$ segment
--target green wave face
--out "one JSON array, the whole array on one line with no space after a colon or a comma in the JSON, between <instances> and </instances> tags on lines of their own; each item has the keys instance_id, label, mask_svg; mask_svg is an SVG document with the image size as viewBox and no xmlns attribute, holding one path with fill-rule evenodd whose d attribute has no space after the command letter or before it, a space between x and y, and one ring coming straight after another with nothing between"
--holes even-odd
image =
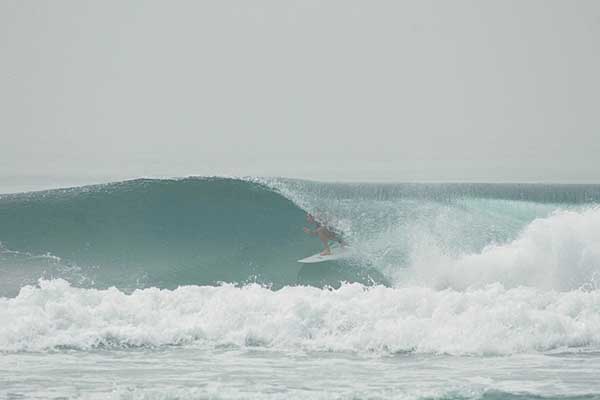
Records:
<instances>
[{"instance_id":1,"label":"green wave face","mask_svg":"<svg viewBox=\"0 0 600 400\"><path fill-rule=\"evenodd\" d=\"M289 200L262 184L233 179L212 178L202 179L193 178L180 180L138 180L114 184L4 196L0 201L0 237L3 247L0 264L5 276L2 293L13 292L24 284L34 282L41 276L62 276L83 285L102 287L114 285L125 289L152 286L170 288L187 284L214 284L222 281L242 283L252 281L278 286L300 283L330 284L345 280L360 280L362 274L339 274L339 270L325 269L316 279L311 272L299 274L301 267L297 260L320 250L318 241L305 235L302 230L306 213Z\"/></svg>"},{"instance_id":2,"label":"green wave face","mask_svg":"<svg viewBox=\"0 0 600 400\"><path fill-rule=\"evenodd\" d=\"M23 285L36 282L40 278L62 277L79 286L104 288L113 285L126 290L145 287L173 288L182 285L210 285L222 282L248 283L256 282L277 287L299 284L339 286L340 281L397 285L416 274L408 273L418 265L435 263L428 258L455 257L480 253L486 246L511 242L533 219L546 217L558 208L582 207L597 203L600 198L599 186L521 185L427 185L331 184L279 179L265 181L218 178L189 178L177 180L157 180L143 179L113 184L0 196L0 268L3 278L0 284L0 295L14 295ZM299 264L297 260L322 250L319 240L304 234L305 210L315 213L343 234L360 256L351 260L310 265Z\"/></svg>"}]
</instances>

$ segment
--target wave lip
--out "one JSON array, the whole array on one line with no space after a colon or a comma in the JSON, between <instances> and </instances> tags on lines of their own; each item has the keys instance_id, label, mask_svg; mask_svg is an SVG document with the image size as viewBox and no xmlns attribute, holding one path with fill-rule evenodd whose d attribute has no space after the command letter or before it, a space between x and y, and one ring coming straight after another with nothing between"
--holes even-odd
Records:
<instances>
[{"instance_id":1,"label":"wave lip","mask_svg":"<svg viewBox=\"0 0 600 400\"><path fill-rule=\"evenodd\" d=\"M427 287L391 288L380 286L368 288L360 284L346 284L335 290L310 287L286 287L275 291L254 284L243 287L231 286L186 286L173 290L150 288L127 294L114 288L103 290L74 288L65 280L39 281L39 287L27 286L14 298L0 298L0 320L7 322L0 327L0 352L40 351L65 348L81 349L183 345L259 347L308 351L334 351L383 354L409 352L457 354L511 354L579 348L600 348L600 291L545 292L527 287L508 289L499 284L462 292L451 290L436 291Z\"/></svg>"}]
</instances>

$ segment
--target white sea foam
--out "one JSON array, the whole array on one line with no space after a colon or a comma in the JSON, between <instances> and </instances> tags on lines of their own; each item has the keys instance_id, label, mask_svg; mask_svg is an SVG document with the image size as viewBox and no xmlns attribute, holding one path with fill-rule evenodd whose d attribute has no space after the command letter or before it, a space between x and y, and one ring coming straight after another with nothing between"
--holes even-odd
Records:
<instances>
[{"instance_id":1,"label":"white sea foam","mask_svg":"<svg viewBox=\"0 0 600 400\"><path fill-rule=\"evenodd\" d=\"M449 287L460 290L470 287L481 287L491 283L501 283L506 287L530 286L543 289L570 290L578 288L600 289L600 211L599 207L580 211L555 211L550 217L534 219L520 234L514 241L500 245L489 245L478 253L451 257L446 255L434 245L414 247L411 267L412 277L420 284L441 288Z\"/></svg>"},{"instance_id":2,"label":"white sea foam","mask_svg":"<svg viewBox=\"0 0 600 400\"><path fill-rule=\"evenodd\" d=\"M307 287L288 287L275 291L255 285L243 287L225 286L188 286L172 290L146 289L127 294L113 288L105 290L74 288L66 280L39 281L39 287L25 286L16 298L0 298L0 351L38 351L64 347L82 349L101 347L157 346L195 343L212 346L252 346L302 350L388 353L409 351L457 354L503 354L544 351L560 348L600 346L600 291L547 291L526 287L506 289L499 283L477 289L464 291L446 290L437 291L426 287L394 288L378 287L366 288L358 284L347 284L336 290Z\"/></svg>"}]
</instances>

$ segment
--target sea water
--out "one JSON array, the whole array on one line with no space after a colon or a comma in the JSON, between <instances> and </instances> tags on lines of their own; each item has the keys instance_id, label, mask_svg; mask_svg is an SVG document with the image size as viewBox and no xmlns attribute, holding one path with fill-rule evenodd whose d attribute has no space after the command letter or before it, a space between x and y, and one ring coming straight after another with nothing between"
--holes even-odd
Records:
<instances>
[{"instance_id":1,"label":"sea water","mask_svg":"<svg viewBox=\"0 0 600 400\"><path fill-rule=\"evenodd\" d=\"M181 399L282 398L407 399L600 399L600 185L428 184L340 184L281 179L190 178L165 180L145 179L108 184L0 196L0 398ZM320 250L319 241L302 233L307 211L337 230L355 250L353 258L309 265L296 261Z\"/></svg>"}]
</instances>

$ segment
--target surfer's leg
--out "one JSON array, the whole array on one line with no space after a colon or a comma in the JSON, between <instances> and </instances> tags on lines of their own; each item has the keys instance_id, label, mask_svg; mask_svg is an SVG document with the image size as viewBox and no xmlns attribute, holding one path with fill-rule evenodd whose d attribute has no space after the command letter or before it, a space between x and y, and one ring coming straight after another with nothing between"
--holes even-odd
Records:
<instances>
[{"instance_id":1,"label":"surfer's leg","mask_svg":"<svg viewBox=\"0 0 600 400\"><path fill-rule=\"evenodd\" d=\"M317 231L319 238L322 242L324 247L324 251L319 254L323 255L329 255L331 254L331 250L329 246L329 241L330 237L329 233L326 229L321 227L317 229Z\"/></svg>"}]
</instances>

